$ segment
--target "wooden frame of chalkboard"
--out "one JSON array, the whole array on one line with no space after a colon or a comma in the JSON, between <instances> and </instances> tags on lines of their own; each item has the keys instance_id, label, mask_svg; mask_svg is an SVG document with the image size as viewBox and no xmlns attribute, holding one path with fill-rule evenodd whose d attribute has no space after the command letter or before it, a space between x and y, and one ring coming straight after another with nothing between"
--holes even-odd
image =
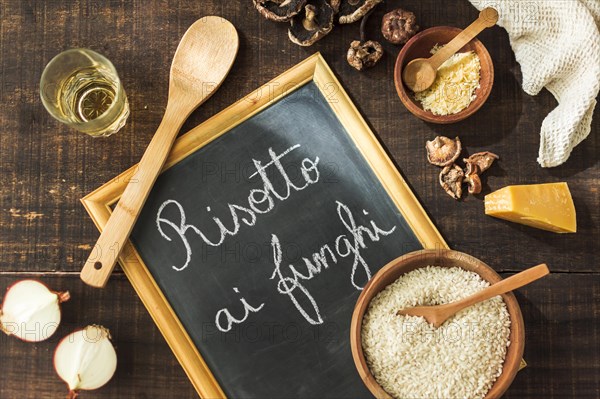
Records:
<instances>
[{"instance_id":1,"label":"wooden frame of chalkboard","mask_svg":"<svg viewBox=\"0 0 600 399\"><path fill-rule=\"evenodd\" d=\"M366 123L321 55L316 53L185 134L178 138L163 169L167 170L193 153L272 104L279 101L312 80L320 91L395 205L407 222L422 246L427 249L448 248L444 240ZM119 260L120 265L182 366L198 393L203 397L225 397L224 392L140 256L129 240L122 250ZM100 231L104 228L112 212L112 207L119 199L127 184L135 178L137 164L130 168L80 200Z\"/></svg>"}]
</instances>

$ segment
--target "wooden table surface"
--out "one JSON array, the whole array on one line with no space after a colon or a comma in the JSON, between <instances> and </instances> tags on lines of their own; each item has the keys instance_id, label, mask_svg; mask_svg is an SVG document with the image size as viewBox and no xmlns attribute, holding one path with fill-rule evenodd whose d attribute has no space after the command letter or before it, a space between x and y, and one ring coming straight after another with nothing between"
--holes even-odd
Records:
<instances>
[{"instance_id":1,"label":"wooden table surface","mask_svg":"<svg viewBox=\"0 0 600 399\"><path fill-rule=\"evenodd\" d=\"M63 321L56 335L46 342L31 345L10 337L0 336L0 398L60 398L67 391L52 369L52 353L60 337L77 327L95 322L110 327L118 350L119 366L115 378L103 389L81 395L85 398L193 398L197 395L123 273L117 269L105 290L86 287L77 276L98 234L78 199L138 161L162 117L166 102L169 65L180 38L190 24L204 15L222 15L234 23L240 34L240 51L229 77L215 95L190 117L182 131L188 130L314 52L320 50L386 148L450 246L478 257L506 275L544 261L550 265L552 275L517 292L526 325L525 358L530 365L518 374L506 397L600 397L600 166L600 113L597 107L591 135L575 149L566 165L544 170L536 164L541 121L557 104L547 90L533 98L520 90L521 77L505 31L497 26L480 35L494 60L496 77L494 89L485 106L469 120L449 126L429 125L411 116L395 94L392 73L398 47L385 43L386 54L380 64L363 74L351 69L344 59L350 41L358 38L358 24L337 27L329 36L308 49L290 43L285 26L260 18L249 1L225 2L214 0L112 1L60 0L46 1L2 0L0 10L0 292L20 278L39 277L55 289L70 289L73 299L64 306ZM107 139L94 139L63 127L46 113L39 99L38 84L43 67L56 53L71 47L89 47L107 56L115 65L125 85L132 113L123 131ZM486 217L483 213L483 194L509 184L538 183L568 181L574 198L578 222L578 234L558 235ZM456 203L437 184L439 170L425 162L424 142L438 135L460 136L469 154L484 149L498 153L502 160L489 171L484 193ZM390 0L375 13L368 26L371 37L381 40L378 24L384 10L401 6L415 12L422 27L441 25L465 26L479 14L466 0ZM515 12L525 19L535 10L535 2L524 2Z\"/></svg>"}]
</instances>

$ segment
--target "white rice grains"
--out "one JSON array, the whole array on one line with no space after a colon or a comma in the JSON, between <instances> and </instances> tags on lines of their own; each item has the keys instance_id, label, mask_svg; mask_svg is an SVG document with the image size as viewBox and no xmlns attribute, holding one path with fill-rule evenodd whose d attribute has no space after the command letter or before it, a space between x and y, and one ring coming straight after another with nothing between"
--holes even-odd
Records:
<instances>
[{"instance_id":1,"label":"white rice grains","mask_svg":"<svg viewBox=\"0 0 600 399\"><path fill-rule=\"evenodd\" d=\"M502 298L498 296L465 309L448 320L439 328L435 328L420 317L395 315L398 310L406 307L443 304L459 300L490 285L477 274L457 267L449 268L430 266L404 274L373 298L365 314L361 333L363 350L368 365L377 382L394 398L483 398L500 375L509 342L510 320L507 308Z\"/></svg>"}]
</instances>

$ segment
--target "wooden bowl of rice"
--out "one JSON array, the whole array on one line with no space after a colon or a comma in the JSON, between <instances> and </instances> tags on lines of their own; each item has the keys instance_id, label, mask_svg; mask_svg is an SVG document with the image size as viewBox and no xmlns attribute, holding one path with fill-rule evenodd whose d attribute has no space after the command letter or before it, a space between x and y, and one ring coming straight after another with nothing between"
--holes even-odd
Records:
<instances>
[{"instance_id":1,"label":"wooden bowl of rice","mask_svg":"<svg viewBox=\"0 0 600 399\"><path fill-rule=\"evenodd\" d=\"M415 58L431 58L431 50L437 45L445 45L461 32L460 28L445 26L439 26L424 30L411 38L403 47L397 58L394 70L394 80L396 89L402 103L412 114L425 121L440 124L449 124L464 120L473 114L483 106L491 92L494 80L494 69L492 60L487 50L480 40L475 38L458 51L465 52L473 51L479 57L480 69L479 87L472 93L475 97L467 107L456 113L448 114L435 114L429 110L425 110L421 102L415 99L415 94L407 88L402 79L402 73L405 66ZM437 97L450 101L455 94L453 89L448 89L448 93Z\"/></svg>"},{"instance_id":2,"label":"wooden bowl of rice","mask_svg":"<svg viewBox=\"0 0 600 399\"><path fill-rule=\"evenodd\" d=\"M352 355L359 374L366 386L376 398L391 398L396 397L387 392L378 381L374 374L385 384L390 381L382 381L381 369L373 373L369 366L369 361L374 366L373 359L366 359L366 352L378 353L363 345L371 345L372 337L379 335L384 343L383 352L386 357L387 347L394 356L391 361L403 364L410 363L405 371L412 368L412 372L397 375L393 377L394 384L405 383L404 388L416 386L418 391L422 387L421 394L435 384L446 384L442 377L446 375L445 371L453 370L455 379L446 381L451 393L453 384L464 384L471 383L462 379L473 379L469 375L471 364L480 367L479 359L471 359L468 351L459 352L453 360L436 351L420 359L412 348L421 346L419 355L436 346L409 343L403 348L401 338L386 331L386 326L395 321L396 314L387 310L385 323L367 332L362 329L369 326L372 310L382 299L389 300L383 294L403 279L407 280L412 275L428 273L435 271L447 276L432 286L441 291L449 287L455 290L464 282L454 278L448 279L448 273L460 273L473 277L485 285L498 282L502 279L493 269L481 261L469 255L454 250L422 250L403 255L384 266L366 285L358 299L351 319L350 338ZM494 299L505 306L504 316L511 322L503 324L505 331L505 342L504 357L496 360L501 371L496 371L495 380L491 379L483 392L479 390L479 396L487 399L501 397L509 387L520 367L524 348L524 324L520 308L514 295L510 292ZM485 342L498 342L485 329L486 325L493 326L489 321L500 318L499 313L488 313L482 320L483 330L477 335L455 345L476 345L484 349L487 355L489 349L485 349ZM412 285L399 286L406 296L411 289L417 294L421 290L431 290L431 284L425 288ZM457 320L461 311L455 317L448 320L440 329ZM441 345L450 347L454 344L441 341ZM420 322L433 329L421 318L416 318ZM408 350L398 355L398 348ZM461 367L468 372L461 374ZM469 389L470 385L458 388ZM481 279L470 273L475 272ZM491 332L497 331L494 325ZM362 337L366 333L370 338ZM477 356L477 349L472 352ZM434 281L430 277L426 281ZM474 397L469 392L468 397Z\"/></svg>"}]
</instances>

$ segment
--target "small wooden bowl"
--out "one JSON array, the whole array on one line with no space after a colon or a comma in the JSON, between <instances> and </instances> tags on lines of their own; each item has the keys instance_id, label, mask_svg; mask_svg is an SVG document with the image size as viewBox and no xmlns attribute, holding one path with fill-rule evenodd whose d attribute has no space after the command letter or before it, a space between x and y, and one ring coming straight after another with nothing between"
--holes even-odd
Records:
<instances>
[{"instance_id":1,"label":"small wooden bowl","mask_svg":"<svg viewBox=\"0 0 600 399\"><path fill-rule=\"evenodd\" d=\"M435 115L431 112L423 109L419 101L415 100L412 91L406 87L402 80L402 71L406 64L416 58L427 58L431 56L430 50L437 44L443 45L452 40L462 29L445 26L440 26L427 29L414 36L404 45L397 58L394 70L394 79L397 92L402 102L411 113L425 121L440 124L448 124L457 122L465 119L479 110L488 98L492 88L494 79L494 71L492 59L484 45L476 38L463 47L459 52L474 51L479 56L481 68L480 75L480 86L475 92L476 97L467 108L456 114L446 115Z\"/></svg>"},{"instance_id":2,"label":"small wooden bowl","mask_svg":"<svg viewBox=\"0 0 600 399\"><path fill-rule=\"evenodd\" d=\"M367 283L358 299L352 316L350 332L350 339L352 355L359 374L366 386L376 398L392 398L377 382L367 366L362 347L361 333L363 317L372 298L403 274L430 265L445 267L460 267L466 270L475 272L488 282L493 283L500 281L501 277L490 267L481 261L469 255L454 250L421 250L404 255L392 261L385 266ZM520 308L514 295L510 292L501 296L507 306L511 322L510 342L504 362L502 374L498 378L485 397L486 399L497 398L503 395L512 382L520 366L524 348L524 324Z\"/></svg>"}]
</instances>

